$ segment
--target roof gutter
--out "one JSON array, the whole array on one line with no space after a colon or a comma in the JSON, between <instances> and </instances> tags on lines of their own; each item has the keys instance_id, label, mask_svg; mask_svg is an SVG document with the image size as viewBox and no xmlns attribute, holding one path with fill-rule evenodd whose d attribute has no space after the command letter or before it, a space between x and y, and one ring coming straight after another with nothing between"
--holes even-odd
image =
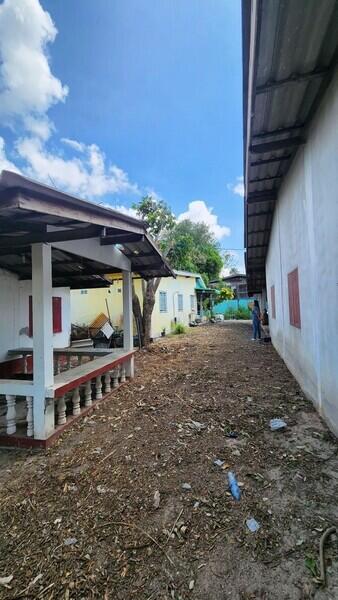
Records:
<instances>
[{"instance_id":1,"label":"roof gutter","mask_svg":"<svg viewBox=\"0 0 338 600\"><path fill-rule=\"evenodd\" d=\"M258 50L259 44L260 27L262 6L261 5L261 0L242 0L242 24L243 46L243 113L244 135L244 186L245 190L244 203L244 247L247 248L247 210L248 182L249 178L248 174L249 168L250 152L251 126L254 113L254 96L257 68L256 54Z\"/></svg>"}]
</instances>

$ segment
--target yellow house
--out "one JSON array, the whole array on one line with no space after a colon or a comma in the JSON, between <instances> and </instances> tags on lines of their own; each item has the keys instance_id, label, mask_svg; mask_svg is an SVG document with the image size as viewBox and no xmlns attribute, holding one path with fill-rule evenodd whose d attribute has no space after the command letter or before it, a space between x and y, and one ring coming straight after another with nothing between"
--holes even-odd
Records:
<instances>
[{"instance_id":1,"label":"yellow house","mask_svg":"<svg viewBox=\"0 0 338 600\"><path fill-rule=\"evenodd\" d=\"M196 290L202 280L199 274L178 270L174 272L176 277L162 278L156 294L152 318L151 336L154 338L159 337L164 329L169 334L176 322L187 325L196 318L198 312ZM113 325L119 329L122 328L123 298L123 288L121 280L111 274L112 284L110 288L71 290L71 323L78 325L89 325L99 313L104 313L109 317ZM135 290L142 304L142 279L134 277Z\"/></svg>"}]
</instances>

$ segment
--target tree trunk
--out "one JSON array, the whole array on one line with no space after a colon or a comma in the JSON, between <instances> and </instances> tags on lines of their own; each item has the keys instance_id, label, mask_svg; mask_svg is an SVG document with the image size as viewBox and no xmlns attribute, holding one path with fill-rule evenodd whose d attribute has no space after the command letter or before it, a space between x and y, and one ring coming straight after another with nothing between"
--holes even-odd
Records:
<instances>
[{"instance_id":1,"label":"tree trunk","mask_svg":"<svg viewBox=\"0 0 338 600\"><path fill-rule=\"evenodd\" d=\"M142 280L143 304L143 310L141 310L140 302L133 285L133 311L135 319L139 319L138 323L141 323L141 342L142 346L149 346L151 335L151 330L152 314L155 303L155 295L161 280L161 278L154 278L146 281Z\"/></svg>"},{"instance_id":2,"label":"tree trunk","mask_svg":"<svg viewBox=\"0 0 338 600\"><path fill-rule=\"evenodd\" d=\"M137 294L136 293L134 285L134 281L133 280L132 287L132 304L133 312L135 319L135 320L138 325L137 330L140 336L139 345L142 346L144 345L144 341L143 320L141 306L139 298Z\"/></svg>"},{"instance_id":3,"label":"tree trunk","mask_svg":"<svg viewBox=\"0 0 338 600\"><path fill-rule=\"evenodd\" d=\"M143 323L144 341L144 345L148 346L150 342L151 332L151 319L155 301L154 283L154 279L147 280L146 286L145 293L143 297Z\"/></svg>"}]
</instances>

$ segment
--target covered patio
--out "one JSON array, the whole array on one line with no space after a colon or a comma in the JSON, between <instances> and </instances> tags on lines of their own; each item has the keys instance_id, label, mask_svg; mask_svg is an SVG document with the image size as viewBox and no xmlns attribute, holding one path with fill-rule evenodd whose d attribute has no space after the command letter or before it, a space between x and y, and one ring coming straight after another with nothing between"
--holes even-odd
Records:
<instances>
[{"instance_id":1,"label":"covered patio","mask_svg":"<svg viewBox=\"0 0 338 600\"><path fill-rule=\"evenodd\" d=\"M0 353L0 443L10 445L38 445L47 446L72 422L91 410L96 402L133 376L134 370L132 295L132 272L136 272L145 279L156 276L172 276L171 270L147 233L143 222L112 210L74 197L7 171L3 171L0 178L0 296L1 320ZM70 289L78 289L109 286L111 282L104 276L108 273L121 273L123 281L123 349L70 348Z\"/></svg>"}]
</instances>

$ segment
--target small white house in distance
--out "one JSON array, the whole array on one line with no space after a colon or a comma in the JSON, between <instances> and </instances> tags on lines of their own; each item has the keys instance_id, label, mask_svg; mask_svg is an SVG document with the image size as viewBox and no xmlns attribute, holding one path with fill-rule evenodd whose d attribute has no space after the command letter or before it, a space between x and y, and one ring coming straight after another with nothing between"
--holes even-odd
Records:
<instances>
[{"instance_id":1,"label":"small white house in distance","mask_svg":"<svg viewBox=\"0 0 338 600\"><path fill-rule=\"evenodd\" d=\"M194 321L201 313L201 301L210 291L199 274L178 270L173 270L175 277L162 278L156 294L152 318L151 337L158 338L163 330L170 334L176 322L188 326L189 322ZM118 328L122 327L122 316L123 312L122 301L122 283L118 276L108 275L112 282L110 288L100 289L91 289L71 290L71 320L74 325L88 325L101 313L107 314L113 325ZM142 303L142 283L140 278L135 275L134 280L135 290Z\"/></svg>"},{"instance_id":2,"label":"small white house in distance","mask_svg":"<svg viewBox=\"0 0 338 600\"><path fill-rule=\"evenodd\" d=\"M247 282L249 294L258 297L269 310L269 323L272 342L307 396L314 403L333 431L338 435L338 127L338 70L337 66L338 34L337 3L332 0L281 2L243 0L244 147L245 151L245 235Z\"/></svg>"}]
</instances>

